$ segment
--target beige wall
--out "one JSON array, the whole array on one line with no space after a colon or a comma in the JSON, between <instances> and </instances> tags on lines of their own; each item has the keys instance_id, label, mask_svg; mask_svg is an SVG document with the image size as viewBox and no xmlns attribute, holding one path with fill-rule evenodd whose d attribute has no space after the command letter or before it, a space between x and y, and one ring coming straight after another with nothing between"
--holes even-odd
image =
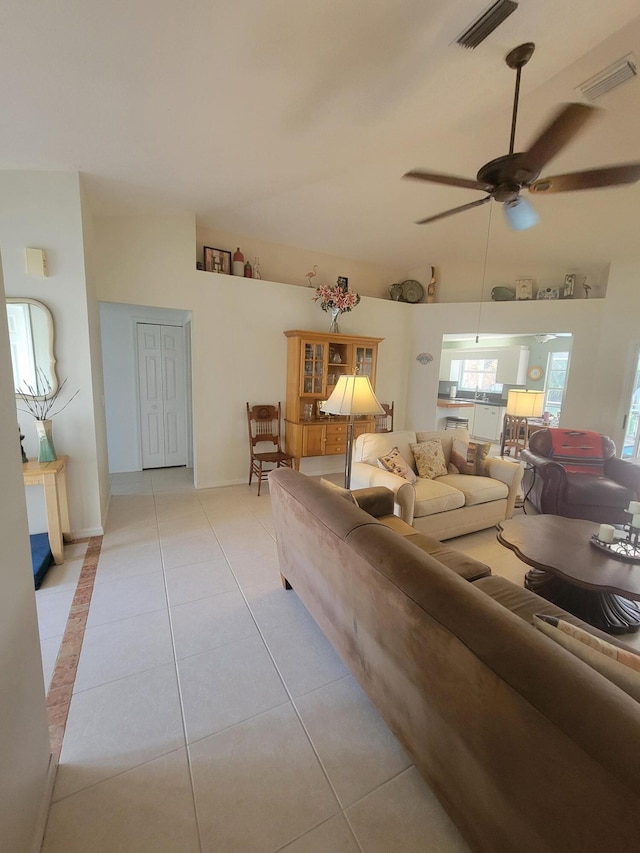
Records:
<instances>
[{"instance_id":1,"label":"beige wall","mask_svg":"<svg viewBox=\"0 0 640 853\"><path fill-rule=\"evenodd\" d=\"M45 697L28 534L25 497L16 425L6 314L0 320L0 464L2 471L2 488L0 492L0 521L2 592L0 596L0 759L0 848L4 851L36 851L37 835L42 834L53 774L45 705ZM5 298L0 269L0 298Z\"/></svg>"},{"instance_id":2,"label":"beige wall","mask_svg":"<svg viewBox=\"0 0 640 853\"><path fill-rule=\"evenodd\" d=\"M96 408L94 394L101 395L100 363L93 358L92 336L97 330L91 287L87 288L79 176L75 173L33 172L0 172L0 245L2 252L6 295L31 297L45 303L53 315L58 379L67 379L66 389L60 396L61 405L78 389L80 393L66 409L54 418L53 428L56 451L70 456L68 470L71 525L74 536L84 536L102 532L101 482L103 495L106 490L103 450L98 450L98 436L104 429L96 424L102 416L100 408ZM45 278L26 275L24 247L44 248L47 254L48 274ZM37 458L38 449L33 418L19 411L17 416L25 436L24 446L29 457ZM31 533L46 530L44 516L38 530L36 513L31 513ZM29 487L28 501L36 503L40 497L39 487Z\"/></svg>"},{"instance_id":3,"label":"beige wall","mask_svg":"<svg viewBox=\"0 0 640 853\"><path fill-rule=\"evenodd\" d=\"M198 225L196 229L197 259L202 262L203 245L233 251L239 246L245 258L253 265L255 257L259 256L262 279L307 287L309 279L305 276L317 265L316 274L312 281L315 286L324 283L331 285L335 284L338 276L347 276L350 288L363 295L388 299L390 284L410 278L406 270L389 268L289 246L267 242L256 238L239 235ZM419 281L427 283L426 268L420 271Z\"/></svg>"},{"instance_id":4,"label":"beige wall","mask_svg":"<svg viewBox=\"0 0 640 853\"><path fill-rule=\"evenodd\" d=\"M287 328L324 329L329 320L312 301L310 289L264 280L260 282L192 270L184 259L193 259L193 220L189 217L158 219L101 219L97 228L104 258L99 277L99 299L185 309L193 312L194 418L195 458L199 486L243 481L246 476L244 402L255 398L285 399L285 346L282 331ZM600 429L622 444L622 418L630 393L625 384L640 336L636 331L637 299L627 297L634 287L634 269L614 266L610 277L608 268L571 269L593 282L593 292L607 297L555 301L493 302L485 291L485 302L459 302L471 276L471 267L465 269L453 260L447 265L452 281L447 295L456 304L411 305L364 297L357 309L341 320L344 331L383 336L377 392L382 400L396 399L397 426L418 427L435 425L438 370L442 334L468 332L527 334L568 331L573 337L571 365L563 409L562 425ZM536 270L527 270L526 276L558 287L568 270L541 266ZM492 281L513 282L519 273L511 262L498 269L494 260L491 270ZM315 473L339 469L341 462L336 460L305 460L303 470ZM309 268L315 256L311 253L295 253L295 269ZM420 352L431 352L435 361L425 366L415 360ZM156 246L153 270L146 270L146 259ZM617 317L624 315L624 337L617 333ZM248 250L249 240L237 241ZM283 247L274 247L276 257Z\"/></svg>"},{"instance_id":5,"label":"beige wall","mask_svg":"<svg viewBox=\"0 0 640 853\"><path fill-rule=\"evenodd\" d=\"M257 281L195 270L193 218L187 217L132 218L101 218L95 223L103 261L98 272L98 298L103 301L178 309L192 311L193 422L195 476L199 488L247 481L247 433L245 403L286 399L286 329L328 330L330 318L312 301L310 289L266 280ZM341 319L342 331L382 337L377 389L383 401L394 395L399 410L404 411L406 392L406 311L410 306L364 297L358 307ZM343 462L339 457L303 461L303 471L318 473L339 470ZM153 267L147 267L146 258L154 256Z\"/></svg>"}]
</instances>

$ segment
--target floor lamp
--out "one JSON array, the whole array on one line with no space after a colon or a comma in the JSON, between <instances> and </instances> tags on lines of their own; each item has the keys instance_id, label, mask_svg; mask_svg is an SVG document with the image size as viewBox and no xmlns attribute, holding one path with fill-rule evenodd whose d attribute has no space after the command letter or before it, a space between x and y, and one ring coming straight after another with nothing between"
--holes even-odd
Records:
<instances>
[{"instance_id":1,"label":"floor lamp","mask_svg":"<svg viewBox=\"0 0 640 853\"><path fill-rule=\"evenodd\" d=\"M528 438L529 418L538 418L542 416L544 401L544 392L540 391L511 389L508 393L506 410L503 427L501 455L504 455L505 446L514 447L514 455L516 459L521 449L525 448Z\"/></svg>"},{"instance_id":2,"label":"floor lamp","mask_svg":"<svg viewBox=\"0 0 640 853\"><path fill-rule=\"evenodd\" d=\"M384 410L378 401L373 391L370 381L367 376L351 375L341 375L330 397L321 407L321 411L328 414L347 416L347 439L345 465L345 488L350 488L354 422L356 416L380 414L384 414Z\"/></svg>"}]
</instances>

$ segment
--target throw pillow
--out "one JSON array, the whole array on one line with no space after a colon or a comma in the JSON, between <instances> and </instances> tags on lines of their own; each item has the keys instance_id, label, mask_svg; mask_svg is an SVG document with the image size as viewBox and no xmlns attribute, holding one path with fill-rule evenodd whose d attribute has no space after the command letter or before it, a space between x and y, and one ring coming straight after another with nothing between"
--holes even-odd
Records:
<instances>
[{"instance_id":1,"label":"throw pillow","mask_svg":"<svg viewBox=\"0 0 640 853\"><path fill-rule=\"evenodd\" d=\"M543 614L536 614L533 621L536 628L589 665L637 701L640 701L640 655L615 646L564 620Z\"/></svg>"},{"instance_id":2,"label":"throw pillow","mask_svg":"<svg viewBox=\"0 0 640 853\"><path fill-rule=\"evenodd\" d=\"M320 482L324 486L334 491L355 505L358 506L357 500L356 499L350 490L347 489L324 478L321 478Z\"/></svg>"},{"instance_id":3,"label":"throw pillow","mask_svg":"<svg viewBox=\"0 0 640 853\"><path fill-rule=\"evenodd\" d=\"M452 474L458 473L485 476L489 476L487 470L486 462L491 446L490 442L485 443L469 442L459 439L454 439L452 443L452 448L448 472Z\"/></svg>"},{"instance_id":4,"label":"throw pillow","mask_svg":"<svg viewBox=\"0 0 640 853\"><path fill-rule=\"evenodd\" d=\"M430 439L423 442L410 445L416 464L419 476L423 478L433 479L447 474L447 468L441 441L440 439Z\"/></svg>"},{"instance_id":5,"label":"throw pillow","mask_svg":"<svg viewBox=\"0 0 640 853\"><path fill-rule=\"evenodd\" d=\"M398 447L394 447L388 454L378 458L378 466L400 476L405 479L410 483L414 484L417 478L411 467L399 451Z\"/></svg>"}]
</instances>

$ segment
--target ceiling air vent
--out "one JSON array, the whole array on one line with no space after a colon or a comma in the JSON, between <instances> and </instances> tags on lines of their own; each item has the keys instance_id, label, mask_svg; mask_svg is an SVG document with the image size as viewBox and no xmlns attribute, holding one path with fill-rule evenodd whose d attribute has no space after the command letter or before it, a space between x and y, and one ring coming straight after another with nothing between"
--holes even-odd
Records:
<instances>
[{"instance_id":1,"label":"ceiling air vent","mask_svg":"<svg viewBox=\"0 0 640 853\"><path fill-rule=\"evenodd\" d=\"M458 37L456 43L466 48L475 48L483 41L512 13L517 9L518 3L513 0L497 0Z\"/></svg>"},{"instance_id":2,"label":"ceiling air vent","mask_svg":"<svg viewBox=\"0 0 640 853\"><path fill-rule=\"evenodd\" d=\"M594 101L637 75L637 63L633 54L629 54L606 68L575 88L587 101Z\"/></svg>"}]
</instances>

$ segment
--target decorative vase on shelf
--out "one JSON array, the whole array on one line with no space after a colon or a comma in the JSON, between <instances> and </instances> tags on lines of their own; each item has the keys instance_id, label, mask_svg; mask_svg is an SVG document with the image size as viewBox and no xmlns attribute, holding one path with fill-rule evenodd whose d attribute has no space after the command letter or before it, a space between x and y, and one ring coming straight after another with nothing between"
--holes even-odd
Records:
<instances>
[{"instance_id":1,"label":"decorative vase on shelf","mask_svg":"<svg viewBox=\"0 0 640 853\"><path fill-rule=\"evenodd\" d=\"M39 441L39 445L38 462L51 462L57 459L52 437L52 420L35 420L36 430Z\"/></svg>"},{"instance_id":2,"label":"decorative vase on shelf","mask_svg":"<svg viewBox=\"0 0 640 853\"><path fill-rule=\"evenodd\" d=\"M244 256L239 247L238 247L233 255L232 268L233 275L240 276L244 277L245 273L245 265Z\"/></svg>"},{"instance_id":3,"label":"decorative vase on shelf","mask_svg":"<svg viewBox=\"0 0 640 853\"><path fill-rule=\"evenodd\" d=\"M340 333L339 323L339 319L342 312L340 308L330 308L331 318L330 333Z\"/></svg>"}]
</instances>

